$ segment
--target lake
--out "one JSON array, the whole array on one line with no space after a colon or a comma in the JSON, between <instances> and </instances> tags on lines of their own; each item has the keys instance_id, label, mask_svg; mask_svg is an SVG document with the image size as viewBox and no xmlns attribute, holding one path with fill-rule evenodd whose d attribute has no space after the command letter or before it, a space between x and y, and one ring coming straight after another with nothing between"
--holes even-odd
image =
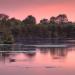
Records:
<instances>
[{"instance_id":1,"label":"lake","mask_svg":"<svg viewBox=\"0 0 75 75\"><path fill-rule=\"evenodd\" d=\"M75 75L75 46L73 45L74 46L56 47L36 47L32 46L34 47L20 45L18 46L11 46L7 45L9 46L4 45L3 47L1 44L0 49L0 75Z\"/></svg>"}]
</instances>

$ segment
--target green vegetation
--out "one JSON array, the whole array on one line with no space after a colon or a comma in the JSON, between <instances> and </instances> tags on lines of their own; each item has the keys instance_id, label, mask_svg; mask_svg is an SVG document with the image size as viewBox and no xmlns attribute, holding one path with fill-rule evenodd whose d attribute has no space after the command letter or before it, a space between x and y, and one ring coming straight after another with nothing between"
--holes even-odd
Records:
<instances>
[{"instance_id":1,"label":"green vegetation","mask_svg":"<svg viewBox=\"0 0 75 75\"><path fill-rule=\"evenodd\" d=\"M23 20L22 21L14 18L9 18L9 16L4 14L0 14L0 32L4 33L0 35L1 36L0 39L2 42L0 42L1 43L13 43L15 42L15 38L20 37L28 38L32 39L37 38L75 38L75 23L70 21L68 21L68 19L66 15L65 14L61 14L56 17L53 17L53 15L50 19L50 20L43 18L45 19L40 20L40 23L36 23L36 18L34 16L30 15L28 16Z\"/></svg>"}]
</instances>

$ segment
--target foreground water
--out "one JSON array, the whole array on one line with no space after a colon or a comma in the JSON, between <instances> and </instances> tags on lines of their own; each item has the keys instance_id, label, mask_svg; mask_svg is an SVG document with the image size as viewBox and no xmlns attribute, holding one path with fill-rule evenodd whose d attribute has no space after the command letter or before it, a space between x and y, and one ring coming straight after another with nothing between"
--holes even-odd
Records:
<instances>
[{"instance_id":1,"label":"foreground water","mask_svg":"<svg viewBox=\"0 0 75 75\"><path fill-rule=\"evenodd\" d=\"M52 48L51 46L50 48L44 47L37 47L39 48L33 47L23 47L23 46L21 47L19 46L14 48L13 46L9 47L11 46L1 46L0 49L1 50L0 53L0 75L75 75L75 46L63 47L56 47L58 48L54 47ZM17 50L15 49L17 48Z\"/></svg>"}]
</instances>

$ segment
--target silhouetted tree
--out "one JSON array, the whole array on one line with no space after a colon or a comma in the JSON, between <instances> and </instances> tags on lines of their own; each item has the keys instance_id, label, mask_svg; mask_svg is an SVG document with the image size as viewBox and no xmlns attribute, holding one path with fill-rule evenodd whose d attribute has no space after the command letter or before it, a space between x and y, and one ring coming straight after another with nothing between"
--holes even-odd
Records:
<instances>
[{"instance_id":1,"label":"silhouetted tree","mask_svg":"<svg viewBox=\"0 0 75 75\"><path fill-rule=\"evenodd\" d=\"M30 15L28 16L26 16L28 17L24 19L23 22L25 25L35 25L36 24L36 20L34 16Z\"/></svg>"},{"instance_id":2,"label":"silhouetted tree","mask_svg":"<svg viewBox=\"0 0 75 75\"><path fill-rule=\"evenodd\" d=\"M9 16L5 14L0 14L0 20L4 20L2 19L8 20Z\"/></svg>"},{"instance_id":3,"label":"silhouetted tree","mask_svg":"<svg viewBox=\"0 0 75 75\"><path fill-rule=\"evenodd\" d=\"M56 17L56 22L60 24L61 23L67 23L68 21L68 19L66 15L65 14L61 14Z\"/></svg>"},{"instance_id":4,"label":"silhouetted tree","mask_svg":"<svg viewBox=\"0 0 75 75\"><path fill-rule=\"evenodd\" d=\"M50 23L55 23L56 21L56 17L52 16L50 19Z\"/></svg>"},{"instance_id":5,"label":"silhouetted tree","mask_svg":"<svg viewBox=\"0 0 75 75\"><path fill-rule=\"evenodd\" d=\"M0 14L0 25L7 25L7 21L9 18L9 16L5 14Z\"/></svg>"},{"instance_id":6,"label":"silhouetted tree","mask_svg":"<svg viewBox=\"0 0 75 75\"><path fill-rule=\"evenodd\" d=\"M36 18L34 16L30 15L28 16L22 21L15 18L9 18L9 16L4 14L0 14L0 28L1 28L0 30L2 30L4 34L4 37L3 37L5 40L5 42L13 38L13 39L16 38L16 39L20 37L21 38L25 38L23 39L27 38L28 40L28 38L32 39L37 38L71 38L73 37L74 39L75 35L75 23L68 21L68 19L66 15L65 14L61 14L56 17L53 16L49 19L51 20L45 19L40 20L40 23L36 24ZM14 38L13 36L14 34Z\"/></svg>"},{"instance_id":7,"label":"silhouetted tree","mask_svg":"<svg viewBox=\"0 0 75 75\"><path fill-rule=\"evenodd\" d=\"M40 19L40 24L48 25L47 24L49 23L48 19L42 19L41 21Z\"/></svg>"}]
</instances>

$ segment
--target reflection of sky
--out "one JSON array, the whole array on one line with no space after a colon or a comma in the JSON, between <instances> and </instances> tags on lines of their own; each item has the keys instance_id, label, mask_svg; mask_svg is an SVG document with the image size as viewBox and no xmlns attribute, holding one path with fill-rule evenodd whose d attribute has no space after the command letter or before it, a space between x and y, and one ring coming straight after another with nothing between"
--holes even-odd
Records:
<instances>
[{"instance_id":1,"label":"reflection of sky","mask_svg":"<svg viewBox=\"0 0 75 75\"><path fill-rule=\"evenodd\" d=\"M37 21L38 20L45 17L48 18L49 18L54 15L54 16L58 16L56 15L63 13L67 14L69 19L73 21L75 21L75 15L74 17L75 10L74 6L75 8L75 0L0 0L0 11L1 13L5 13L12 17L21 18L19 19L24 19L25 16L26 18L26 16L31 14L36 17L37 17ZM38 13L39 11L39 15Z\"/></svg>"}]
</instances>

